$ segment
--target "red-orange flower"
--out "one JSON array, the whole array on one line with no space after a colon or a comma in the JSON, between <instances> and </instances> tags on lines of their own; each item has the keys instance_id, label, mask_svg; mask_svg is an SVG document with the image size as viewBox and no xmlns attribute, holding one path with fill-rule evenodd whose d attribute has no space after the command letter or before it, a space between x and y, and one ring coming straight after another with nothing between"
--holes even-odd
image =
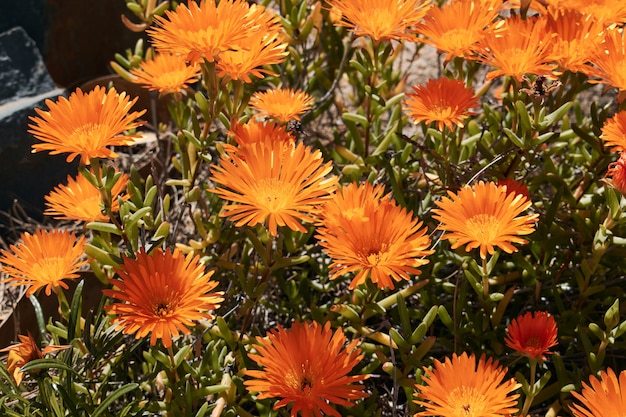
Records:
<instances>
[{"instance_id":1,"label":"red-orange flower","mask_svg":"<svg viewBox=\"0 0 626 417\"><path fill-rule=\"evenodd\" d=\"M368 36L377 41L399 40L404 39L415 40L415 35L408 31L417 25L431 6L430 0L329 0L328 2L335 14L341 14L341 21L334 24L347 27L358 36Z\"/></svg>"},{"instance_id":2,"label":"red-orange flower","mask_svg":"<svg viewBox=\"0 0 626 417\"><path fill-rule=\"evenodd\" d=\"M528 312L512 320L507 329L507 334L505 340L507 346L515 350L521 354L534 359L545 360L545 355L550 354L549 349L558 344L557 337L557 326L553 317L546 312L540 311L534 313Z\"/></svg>"},{"instance_id":3,"label":"red-orange flower","mask_svg":"<svg viewBox=\"0 0 626 417\"><path fill-rule=\"evenodd\" d=\"M14 286L24 285L29 287L26 294L28 297L44 286L46 295L50 295L52 290L60 286L66 290L70 287L62 280L78 278L80 268L88 263L84 256L84 246L87 239L83 236L77 239L75 234L66 230L57 230L47 231L39 229L32 235L26 232L21 235L21 242L10 246L10 251L2 250L0 260L2 267L2 272L10 276L2 281Z\"/></svg>"},{"instance_id":4,"label":"red-orange flower","mask_svg":"<svg viewBox=\"0 0 626 417\"><path fill-rule=\"evenodd\" d=\"M529 191L527 185L522 182L516 180L512 178L505 178L498 181L497 186L507 186L507 193L520 194L524 196L528 200L530 200Z\"/></svg>"},{"instance_id":5,"label":"red-orange flower","mask_svg":"<svg viewBox=\"0 0 626 417\"><path fill-rule=\"evenodd\" d=\"M103 204L101 191L96 188L87 178L80 174L75 179L69 176L67 185L61 184L45 197L47 207L44 213L57 219L87 222L102 221L108 221L108 217L103 214ZM115 212L119 210L118 196L125 190L128 180L128 175L122 173L111 189L111 211ZM121 198L128 199L129 195L125 195Z\"/></svg>"},{"instance_id":6,"label":"red-orange flower","mask_svg":"<svg viewBox=\"0 0 626 417\"><path fill-rule=\"evenodd\" d=\"M348 288L353 289L365 282L368 278L381 289L394 288L394 281L409 280L411 276L421 274L419 267L430 262L424 258L434 252L428 249L430 243L426 227L422 227L422 222L412 216L412 213L399 206L387 195L383 195L383 186L373 186L367 182L363 185L351 184L340 189L320 210L320 225L317 229L317 238L324 249L332 259L330 279L335 279L346 274L356 273Z\"/></svg>"},{"instance_id":7,"label":"red-orange flower","mask_svg":"<svg viewBox=\"0 0 626 417\"><path fill-rule=\"evenodd\" d=\"M611 181L611 185L620 192L626 196L626 151L621 151L619 159L615 162L609 164L607 172L605 177L610 177Z\"/></svg>"},{"instance_id":8,"label":"red-orange flower","mask_svg":"<svg viewBox=\"0 0 626 417\"><path fill-rule=\"evenodd\" d=\"M213 191L229 203L224 205L220 215L232 219L237 227L245 225L253 226L259 224L266 223L271 235L276 236L278 226L286 226L294 231L307 232L300 222L310 223L315 221L313 215L316 207L329 198L338 180L337 176L325 177L333 170L330 162L325 164L320 151L314 151L300 142L296 145L283 141L266 140L241 147L236 154L229 154L222 157L219 166L212 168L212 181L221 185Z\"/></svg>"},{"instance_id":9,"label":"red-orange flower","mask_svg":"<svg viewBox=\"0 0 626 417\"><path fill-rule=\"evenodd\" d=\"M291 403L291 416L295 417L300 413L305 417L328 415L342 417L330 404L336 404L346 407L352 406L355 401L370 396L364 390L364 386L354 383L367 379L369 375L347 375L363 358L356 339L346 346L346 338L341 328L333 332L328 321L324 327L315 322L305 323L295 322L290 329L286 330L279 325L277 330L271 330L265 338L259 339L260 345L255 345L256 353L250 353L249 357L262 367L262 370L246 370L245 374L252 378L243 382L249 391L258 392L258 399L275 398L281 399L274 406L274 411Z\"/></svg>"},{"instance_id":10,"label":"red-orange flower","mask_svg":"<svg viewBox=\"0 0 626 417\"><path fill-rule=\"evenodd\" d=\"M140 64L139 68L134 68L130 71L135 77L133 81L144 86L152 91L157 91L161 94L178 93L197 81L200 75L200 67L195 64L189 64L185 62L185 58L179 55L164 52L155 55L152 59L144 61Z\"/></svg>"},{"instance_id":11,"label":"red-orange flower","mask_svg":"<svg viewBox=\"0 0 626 417\"><path fill-rule=\"evenodd\" d=\"M205 272L205 267L200 261L199 255L194 256L190 254L186 257L177 248L173 251L158 249L149 254L143 248L136 254L136 258L123 257L123 264L116 268L116 272L120 278L109 280L114 289L103 290L104 294L120 301L104 307L115 316L112 323L117 324L116 330L122 329L124 334L134 334L137 339L150 335L150 344L154 346L160 338L165 348L172 346L172 339L178 337L180 333L189 334L188 326L192 326L194 321L213 318L209 311L218 308L223 299L222 292L211 292L219 283L210 279L214 271Z\"/></svg>"},{"instance_id":12,"label":"red-orange flower","mask_svg":"<svg viewBox=\"0 0 626 417\"><path fill-rule=\"evenodd\" d=\"M606 120L601 130L602 132L600 137L605 143L605 145L611 147L612 151L626 151L626 111L623 110L617 113L611 118Z\"/></svg>"},{"instance_id":13,"label":"red-orange flower","mask_svg":"<svg viewBox=\"0 0 626 417\"><path fill-rule=\"evenodd\" d=\"M433 369L424 368L423 385L416 385L417 393L414 402L423 406L425 411L417 413L414 417L429 416L454 417L469 416L492 417L507 416L515 414L518 410L516 406L519 394L510 394L520 386L513 378L505 379L507 370L491 358L487 360L483 354L477 364L475 355L464 353L461 355L453 354L452 359L448 358L443 362L435 360Z\"/></svg>"},{"instance_id":14,"label":"red-orange flower","mask_svg":"<svg viewBox=\"0 0 626 417\"><path fill-rule=\"evenodd\" d=\"M56 351L69 348L71 346L64 346L48 345L41 352L36 342L30 333L26 336L22 335L18 335L20 342L0 350L0 352L8 352L7 363L7 370L11 375L18 386L23 380L24 375L21 370L28 362L38 359L43 359L46 354Z\"/></svg>"},{"instance_id":15,"label":"red-orange flower","mask_svg":"<svg viewBox=\"0 0 626 417\"><path fill-rule=\"evenodd\" d=\"M274 89L263 92L258 92L253 95L250 100L249 105L262 116L273 118L281 122L288 122L292 120L300 120L300 115L311 108L314 100L310 95L305 92L291 89Z\"/></svg>"},{"instance_id":16,"label":"red-orange flower","mask_svg":"<svg viewBox=\"0 0 626 417\"><path fill-rule=\"evenodd\" d=\"M626 371L621 371L618 377L610 367L605 371L600 371L600 378L593 376L590 377L589 384L583 383L583 388L580 393L573 391L572 394L581 404L573 403L570 408L574 417L613 417L626 415Z\"/></svg>"},{"instance_id":17,"label":"red-orange flower","mask_svg":"<svg viewBox=\"0 0 626 417\"><path fill-rule=\"evenodd\" d=\"M455 57L461 57L470 56L473 52L473 47L483 38L486 28L493 22L502 6L502 0L455 0L446 3L440 7L433 7L429 9L423 21L417 25L416 31L424 36L419 41L432 45L439 51L446 53L446 62Z\"/></svg>"},{"instance_id":18,"label":"red-orange flower","mask_svg":"<svg viewBox=\"0 0 626 417\"><path fill-rule=\"evenodd\" d=\"M552 45L552 38L547 34L546 27L547 18L535 16L523 19L518 15L513 15L493 26L487 33L476 48L479 61L494 68L486 76L488 80L501 76L511 76L521 82L524 75L551 75L555 66Z\"/></svg>"},{"instance_id":19,"label":"red-orange flower","mask_svg":"<svg viewBox=\"0 0 626 417\"><path fill-rule=\"evenodd\" d=\"M424 122L429 123L436 122L439 130L443 130L444 126L451 130L456 126L463 127L465 118L472 114L470 108L478 106L478 101L472 89L466 87L462 81L442 77L435 80L429 80L425 85L413 86L413 93L407 93L403 108L416 123Z\"/></svg>"},{"instance_id":20,"label":"red-orange flower","mask_svg":"<svg viewBox=\"0 0 626 417\"><path fill-rule=\"evenodd\" d=\"M448 192L449 197L444 197L441 201L437 202L438 208L433 210L435 219L441 222L439 229L449 232L442 237L451 241L453 250L465 244L467 252L475 248L480 248L480 255L484 260L488 253L493 255L496 246L508 253L516 252L517 248L511 243L527 243L519 236L529 234L534 231L534 223L539 215L535 214L520 216L523 211L530 207L531 203L521 194L508 193L506 187L497 185L491 182L485 183L481 181L473 187L466 186L457 193Z\"/></svg>"},{"instance_id":21,"label":"red-orange flower","mask_svg":"<svg viewBox=\"0 0 626 417\"><path fill-rule=\"evenodd\" d=\"M118 155L107 147L131 145L139 135L123 135L125 131L135 128L143 124L135 119L144 114L145 110L138 112L130 111L137 99L130 100L125 92L118 94L114 88L107 91L104 87L98 86L93 90L86 94L79 89L70 95L69 100L61 96L56 103L46 99L46 104L49 110L35 109L39 117L29 117L35 124L29 124L31 134L44 143L37 143L32 146L34 152L46 150L52 155L66 153L70 153L66 161L71 162L75 157L80 156L82 164L90 164L90 158L114 158Z\"/></svg>"}]
</instances>

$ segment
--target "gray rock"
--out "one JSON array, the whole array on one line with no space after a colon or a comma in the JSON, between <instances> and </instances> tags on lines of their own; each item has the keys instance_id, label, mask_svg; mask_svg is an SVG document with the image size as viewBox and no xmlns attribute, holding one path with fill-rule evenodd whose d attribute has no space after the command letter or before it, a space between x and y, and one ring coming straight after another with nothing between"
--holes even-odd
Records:
<instances>
[{"instance_id":1,"label":"gray rock","mask_svg":"<svg viewBox=\"0 0 626 417\"><path fill-rule=\"evenodd\" d=\"M31 148L35 140L28 132L29 116L35 115L34 107L46 108L44 101L47 97L53 100L65 92L55 86L46 69L40 54L34 43L21 28L15 28L0 34L0 162L0 211L7 212L16 200L26 209L27 213L35 218L41 218L44 207L44 196L60 183L66 181L68 173L76 174L76 165L66 164L64 156L51 156L46 153L31 154Z\"/></svg>"}]
</instances>

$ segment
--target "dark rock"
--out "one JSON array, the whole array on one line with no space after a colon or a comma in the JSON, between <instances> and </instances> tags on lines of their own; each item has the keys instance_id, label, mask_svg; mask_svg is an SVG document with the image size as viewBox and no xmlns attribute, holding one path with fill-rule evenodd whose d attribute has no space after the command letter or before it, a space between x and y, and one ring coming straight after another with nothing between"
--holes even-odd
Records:
<instances>
[{"instance_id":1,"label":"dark rock","mask_svg":"<svg viewBox=\"0 0 626 417\"><path fill-rule=\"evenodd\" d=\"M16 200L26 209L27 213L37 219L41 219L44 206L44 196L61 182L65 182L68 174L76 175L76 167L66 163L64 155L51 157L48 153L31 154L31 148L35 140L28 132L29 116L35 115L34 107L46 108L44 101L47 97L53 100L65 91L56 88L45 68L41 57L34 43L21 28L14 28L0 35L0 157L1 162L0 167L0 211L7 212Z\"/></svg>"},{"instance_id":2,"label":"dark rock","mask_svg":"<svg viewBox=\"0 0 626 417\"><path fill-rule=\"evenodd\" d=\"M24 97L36 95L55 89L55 84L44 66L42 58L34 42L21 27L16 27L0 34L0 105L13 100L17 97Z\"/></svg>"}]
</instances>

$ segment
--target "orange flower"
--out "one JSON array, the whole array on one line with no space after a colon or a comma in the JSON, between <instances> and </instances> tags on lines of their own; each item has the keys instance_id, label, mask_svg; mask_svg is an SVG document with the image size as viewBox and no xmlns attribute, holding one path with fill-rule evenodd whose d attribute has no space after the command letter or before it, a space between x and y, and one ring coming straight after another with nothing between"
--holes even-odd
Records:
<instances>
[{"instance_id":1,"label":"orange flower","mask_svg":"<svg viewBox=\"0 0 626 417\"><path fill-rule=\"evenodd\" d=\"M103 214L102 194L87 178L80 174L74 179L68 176L68 185L61 184L45 197L47 207L44 213L57 219L81 221L85 222L104 221L108 221L108 217ZM121 173L118 179L113 186L111 190L111 208L114 213L119 210L118 196L125 190L128 180L128 175ZM121 198L128 199L129 195L125 195Z\"/></svg>"},{"instance_id":2,"label":"orange flower","mask_svg":"<svg viewBox=\"0 0 626 417\"><path fill-rule=\"evenodd\" d=\"M274 406L275 410L292 403L291 416L295 417L301 412L303 417L328 415L340 417L340 413L330 405L334 403L346 407L352 406L354 401L370 396L364 390L364 386L353 384L366 379L368 375L347 376L363 357L355 339L346 346L346 338L340 327L333 333L328 321L323 327L316 322L304 323L295 322L290 329L286 330L279 325L277 330L270 331L266 338L259 340L260 345L255 345L256 353L250 353L248 357L264 368L260 370L246 370L244 374L255 379L243 381L248 390L259 393L258 399L281 398Z\"/></svg>"},{"instance_id":3,"label":"orange flower","mask_svg":"<svg viewBox=\"0 0 626 417\"><path fill-rule=\"evenodd\" d=\"M510 394L521 386L513 378L505 380L507 370L491 359L486 360L483 354L477 364L475 354L464 353L460 356L453 354L452 359L448 358L443 362L435 360L433 370L424 367L424 385L416 385L417 393L414 402L424 407L425 411L415 414L416 417L425 416L458 417L468 416L497 417L517 413L516 405L519 394Z\"/></svg>"},{"instance_id":4,"label":"orange flower","mask_svg":"<svg viewBox=\"0 0 626 417\"><path fill-rule=\"evenodd\" d=\"M620 192L626 196L626 151L621 151L619 159L615 162L609 164L607 172L605 177L611 177L611 185Z\"/></svg>"},{"instance_id":5,"label":"orange flower","mask_svg":"<svg viewBox=\"0 0 626 417\"><path fill-rule=\"evenodd\" d=\"M530 234L534 231L534 223L538 216L537 214L518 216L532 204L523 195L508 193L506 187L497 185L491 182L485 183L481 181L474 187L466 186L456 194L449 191L449 198L445 197L437 203L439 209L433 209L435 219L441 222L440 229L448 232L443 238L452 241L452 250L466 244L466 251L476 248L480 248L480 255L484 260L487 255L495 252L494 246L498 246L507 253L518 251L511 243L527 243L518 236Z\"/></svg>"},{"instance_id":6,"label":"orange flower","mask_svg":"<svg viewBox=\"0 0 626 417\"><path fill-rule=\"evenodd\" d=\"M300 115L310 109L314 103L314 99L305 92L291 89L275 89L267 91L255 93L250 100L249 105L262 116L273 118L281 122L288 122L292 120L300 120Z\"/></svg>"},{"instance_id":7,"label":"orange flower","mask_svg":"<svg viewBox=\"0 0 626 417\"><path fill-rule=\"evenodd\" d=\"M417 25L416 31L427 38L418 40L430 45L447 54L445 60L449 61L454 57L463 57L470 56L473 52L473 46L483 38L486 28L497 17L503 3L499 0L455 0L438 7L430 8L423 21Z\"/></svg>"},{"instance_id":8,"label":"orange flower","mask_svg":"<svg viewBox=\"0 0 626 417\"><path fill-rule=\"evenodd\" d=\"M332 259L330 280L349 273L357 273L349 285L351 290L364 283L368 277L382 289L394 287L394 281L409 280L411 275L417 275L421 273L417 268L429 262L424 257L434 252L428 249L430 241L426 234L427 228L421 228L423 223L412 217L412 213L400 207L387 195L383 196L383 186L375 187L366 182L362 187L353 182L339 191L320 210L320 225L316 237L320 240L320 244Z\"/></svg>"},{"instance_id":9,"label":"orange flower","mask_svg":"<svg viewBox=\"0 0 626 417\"><path fill-rule=\"evenodd\" d=\"M155 55L152 59L142 62L138 68L134 68L130 71L135 77L134 82L142 85L152 91L157 91L161 94L179 93L198 80L201 71L199 66L194 64L187 64L184 58L179 55L168 53L161 53Z\"/></svg>"},{"instance_id":10,"label":"orange flower","mask_svg":"<svg viewBox=\"0 0 626 417\"><path fill-rule=\"evenodd\" d=\"M612 151L622 151L626 150L626 111L622 110L614 115L612 118L606 120L601 130L603 134L599 137L605 142L606 146L610 146Z\"/></svg>"},{"instance_id":11,"label":"orange flower","mask_svg":"<svg viewBox=\"0 0 626 417\"><path fill-rule=\"evenodd\" d=\"M551 75L554 68L553 60L552 39L548 35L546 29L546 18L533 16L523 20L517 15L513 15L493 26L477 46L478 61L495 68L486 75L487 80L502 76L511 76L522 82L522 75Z\"/></svg>"},{"instance_id":12,"label":"orange flower","mask_svg":"<svg viewBox=\"0 0 626 417\"><path fill-rule=\"evenodd\" d=\"M173 11L165 11L165 17L155 16L157 28L146 30L152 39L153 46L159 50L181 55L192 63L199 63L204 59L209 62L214 62L222 52L226 51L237 45L242 40L249 39L252 33L266 33L270 36L278 31L277 17L262 6L256 5L250 5L246 0L221 0L217 6L214 0L206 0L199 3L189 1L188 6L181 4Z\"/></svg>"},{"instance_id":13,"label":"orange flower","mask_svg":"<svg viewBox=\"0 0 626 417\"><path fill-rule=\"evenodd\" d=\"M466 87L463 82L443 77L435 80L429 80L425 85L413 86L413 93L407 93L404 105L405 110L416 124L422 122L430 123L437 122L437 126L439 130L443 130L445 125L449 130L454 130L454 125L464 127L463 119L474 113L468 110L478 105L478 101L472 90Z\"/></svg>"},{"instance_id":14,"label":"orange flower","mask_svg":"<svg viewBox=\"0 0 626 417\"><path fill-rule=\"evenodd\" d=\"M112 323L117 324L116 330L122 329L124 334L134 334L137 339L150 335L150 343L153 347L160 338L164 347L169 348L172 344L172 339L178 337L179 333L190 334L188 326L192 326L194 320L209 319L213 317L208 311L218 308L223 299L222 292L211 292L219 283L211 280L214 271L205 272L205 268L197 254L194 258L190 253L186 258L177 248L173 251L157 249L149 255L143 247L137 254L135 259L124 256L123 263L116 271L120 278L109 280L115 288L108 290L103 290L103 294L121 301L104 307L115 316Z\"/></svg>"},{"instance_id":15,"label":"orange flower","mask_svg":"<svg viewBox=\"0 0 626 417\"><path fill-rule=\"evenodd\" d=\"M56 103L49 100L45 100L49 110L34 109L40 117L28 117L36 124L29 124L30 132L43 143L33 144L33 152L48 150L52 155L64 153L69 153L67 163L80 155L82 164L90 164L90 158L116 158L117 154L106 147L128 145L132 144L138 135L122 135L125 131L139 126L144 123L135 120L146 111L134 112L130 111L137 99L130 100L124 91L119 94L113 88L108 91L103 87L98 86L93 90L86 94L79 89L70 95L69 100L61 96Z\"/></svg>"},{"instance_id":16,"label":"orange flower","mask_svg":"<svg viewBox=\"0 0 626 417\"><path fill-rule=\"evenodd\" d=\"M44 286L46 295L50 295L52 290L61 287L68 290L68 285L62 280L78 278L80 268L88 263L83 257L86 239L83 235L77 240L75 234L66 230L58 230L46 231L39 229L32 235L26 232L21 235L21 243L9 246L12 252L1 250L0 262L4 273L10 276L2 282L10 282L12 286L25 285L29 287L26 294L28 297Z\"/></svg>"},{"instance_id":17,"label":"orange flower","mask_svg":"<svg viewBox=\"0 0 626 417\"><path fill-rule=\"evenodd\" d=\"M328 0L329 6L333 8L334 13L340 13L343 19L335 25L347 27L358 36L368 36L377 41L399 40L404 39L415 40L415 35L407 31L415 27L424 16L430 7L430 0Z\"/></svg>"},{"instance_id":18,"label":"orange flower","mask_svg":"<svg viewBox=\"0 0 626 417\"><path fill-rule=\"evenodd\" d=\"M549 9L556 10L575 11L587 16L601 23L606 27L616 24L621 24L626 22L626 5L623 1L609 0L542 0L550 6Z\"/></svg>"},{"instance_id":19,"label":"orange flower","mask_svg":"<svg viewBox=\"0 0 626 417\"><path fill-rule=\"evenodd\" d=\"M246 123L242 124L235 122L233 123L229 132L240 147L243 147L255 143L264 143L265 141L286 142L292 144L294 143L295 139L288 131L285 126L279 126L275 121L264 121L262 122L251 120Z\"/></svg>"},{"instance_id":20,"label":"orange flower","mask_svg":"<svg viewBox=\"0 0 626 417\"><path fill-rule=\"evenodd\" d=\"M219 76L234 80L240 80L246 83L252 83L251 75L260 79L264 78L264 74L277 75L271 71L262 67L282 63L287 54L286 50L287 44L283 42L282 36L275 34L252 33L250 37L241 42L239 46L234 46L230 49L221 53L218 58L216 67Z\"/></svg>"},{"instance_id":21,"label":"orange flower","mask_svg":"<svg viewBox=\"0 0 626 417\"><path fill-rule=\"evenodd\" d=\"M557 328L556 323L553 317L547 313L539 311L534 314L529 312L514 319L508 327L505 341L507 346L528 357L541 360L545 360L545 355L550 353L549 348L558 344L557 337Z\"/></svg>"},{"instance_id":22,"label":"orange flower","mask_svg":"<svg viewBox=\"0 0 626 417\"><path fill-rule=\"evenodd\" d=\"M591 58L591 63L596 67L588 69L586 74L598 78L597 80L590 80L590 82L595 82L604 84L610 87L617 88L621 92L626 90L626 71L623 70L626 68L626 42L623 35L623 31L615 28L606 28L603 43Z\"/></svg>"},{"instance_id":23,"label":"orange flower","mask_svg":"<svg viewBox=\"0 0 626 417\"><path fill-rule=\"evenodd\" d=\"M313 222L312 213L315 207L329 198L338 180L335 176L324 178L332 169L331 162L324 164L320 150L313 151L301 143L295 145L282 141L267 140L242 147L237 154L222 156L221 165L213 168L211 180L223 186L213 191L224 199L235 204L225 204L221 216L230 217L237 227L245 225L252 226L266 222L270 233L275 237L278 226L286 226L295 231L307 232L300 222Z\"/></svg>"},{"instance_id":24,"label":"orange flower","mask_svg":"<svg viewBox=\"0 0 626 417\"><path fill-rule=\"evenodd\" d=\"M570 408L574 417L613 417L626 415L626 371L622 371L618 378L613 369L609 368L605 371L600 371L600 378L591 376L588 384L583 383L583 388L581 393L573 391L572 394L581 404L572 404Z\"/></svg>"},{"instance_id":25,"label":"orange flower","mask_svg":"<svg viewBox=\"0 0 626 417\"><path fill-rule=\"evenodd\" d=\"M0 352L8 352L7 363L7 370L12 376L17 386L19 386L23 379L24 375L21 370L27 363L37 359L43 359L45 354L60 350L69 348L71 346L63 346L49 345L43 349L43 352L40 350L31 334L28 332L28 336L18 335L20 342L0 350Z\"/></svg>"},{"instance_id":26,"label":"orange flower","mask_svg":"<svg viewBox=\"0 0 626 417\"><path fill-rule=\"evenodd\" d=\"M549 9L554 12L547 14L546 36L552 39L552 49L560 71L568 70L572 72L585 72L589 69L586 64L589 60L597 51L601 44L604 27L601 23L586 14L570 10L566 10L554 11L554 9Z\"/></svg>"}]
</instances>

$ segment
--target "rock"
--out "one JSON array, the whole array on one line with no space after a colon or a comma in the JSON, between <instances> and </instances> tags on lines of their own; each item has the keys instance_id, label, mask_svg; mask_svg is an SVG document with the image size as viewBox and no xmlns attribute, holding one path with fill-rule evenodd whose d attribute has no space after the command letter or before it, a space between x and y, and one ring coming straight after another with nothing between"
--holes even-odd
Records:
<instances>
[{"instance_id":1,"label":"rock","mask_svg":"<svg viewBox=\"0 0 626 417\"><path fill-rule=\"evenodd\" d=\"M54 99L65 91L61 89L56 88L32 39L28 37L22 28L14 28L0 34L0 159L2 163L0 167L0 211L7 212L16 200L24 207L29 215L41 219L44 206L44 196L60 183L65 181L69 173L76 174L76 167L66 163L64 155L52 156L46 153L31 154L31 148L35 140L27 131L29 121L28 116L35 115L34 107L46 108L44 100L48 98Z\"/></svg>"}]
</instances>

